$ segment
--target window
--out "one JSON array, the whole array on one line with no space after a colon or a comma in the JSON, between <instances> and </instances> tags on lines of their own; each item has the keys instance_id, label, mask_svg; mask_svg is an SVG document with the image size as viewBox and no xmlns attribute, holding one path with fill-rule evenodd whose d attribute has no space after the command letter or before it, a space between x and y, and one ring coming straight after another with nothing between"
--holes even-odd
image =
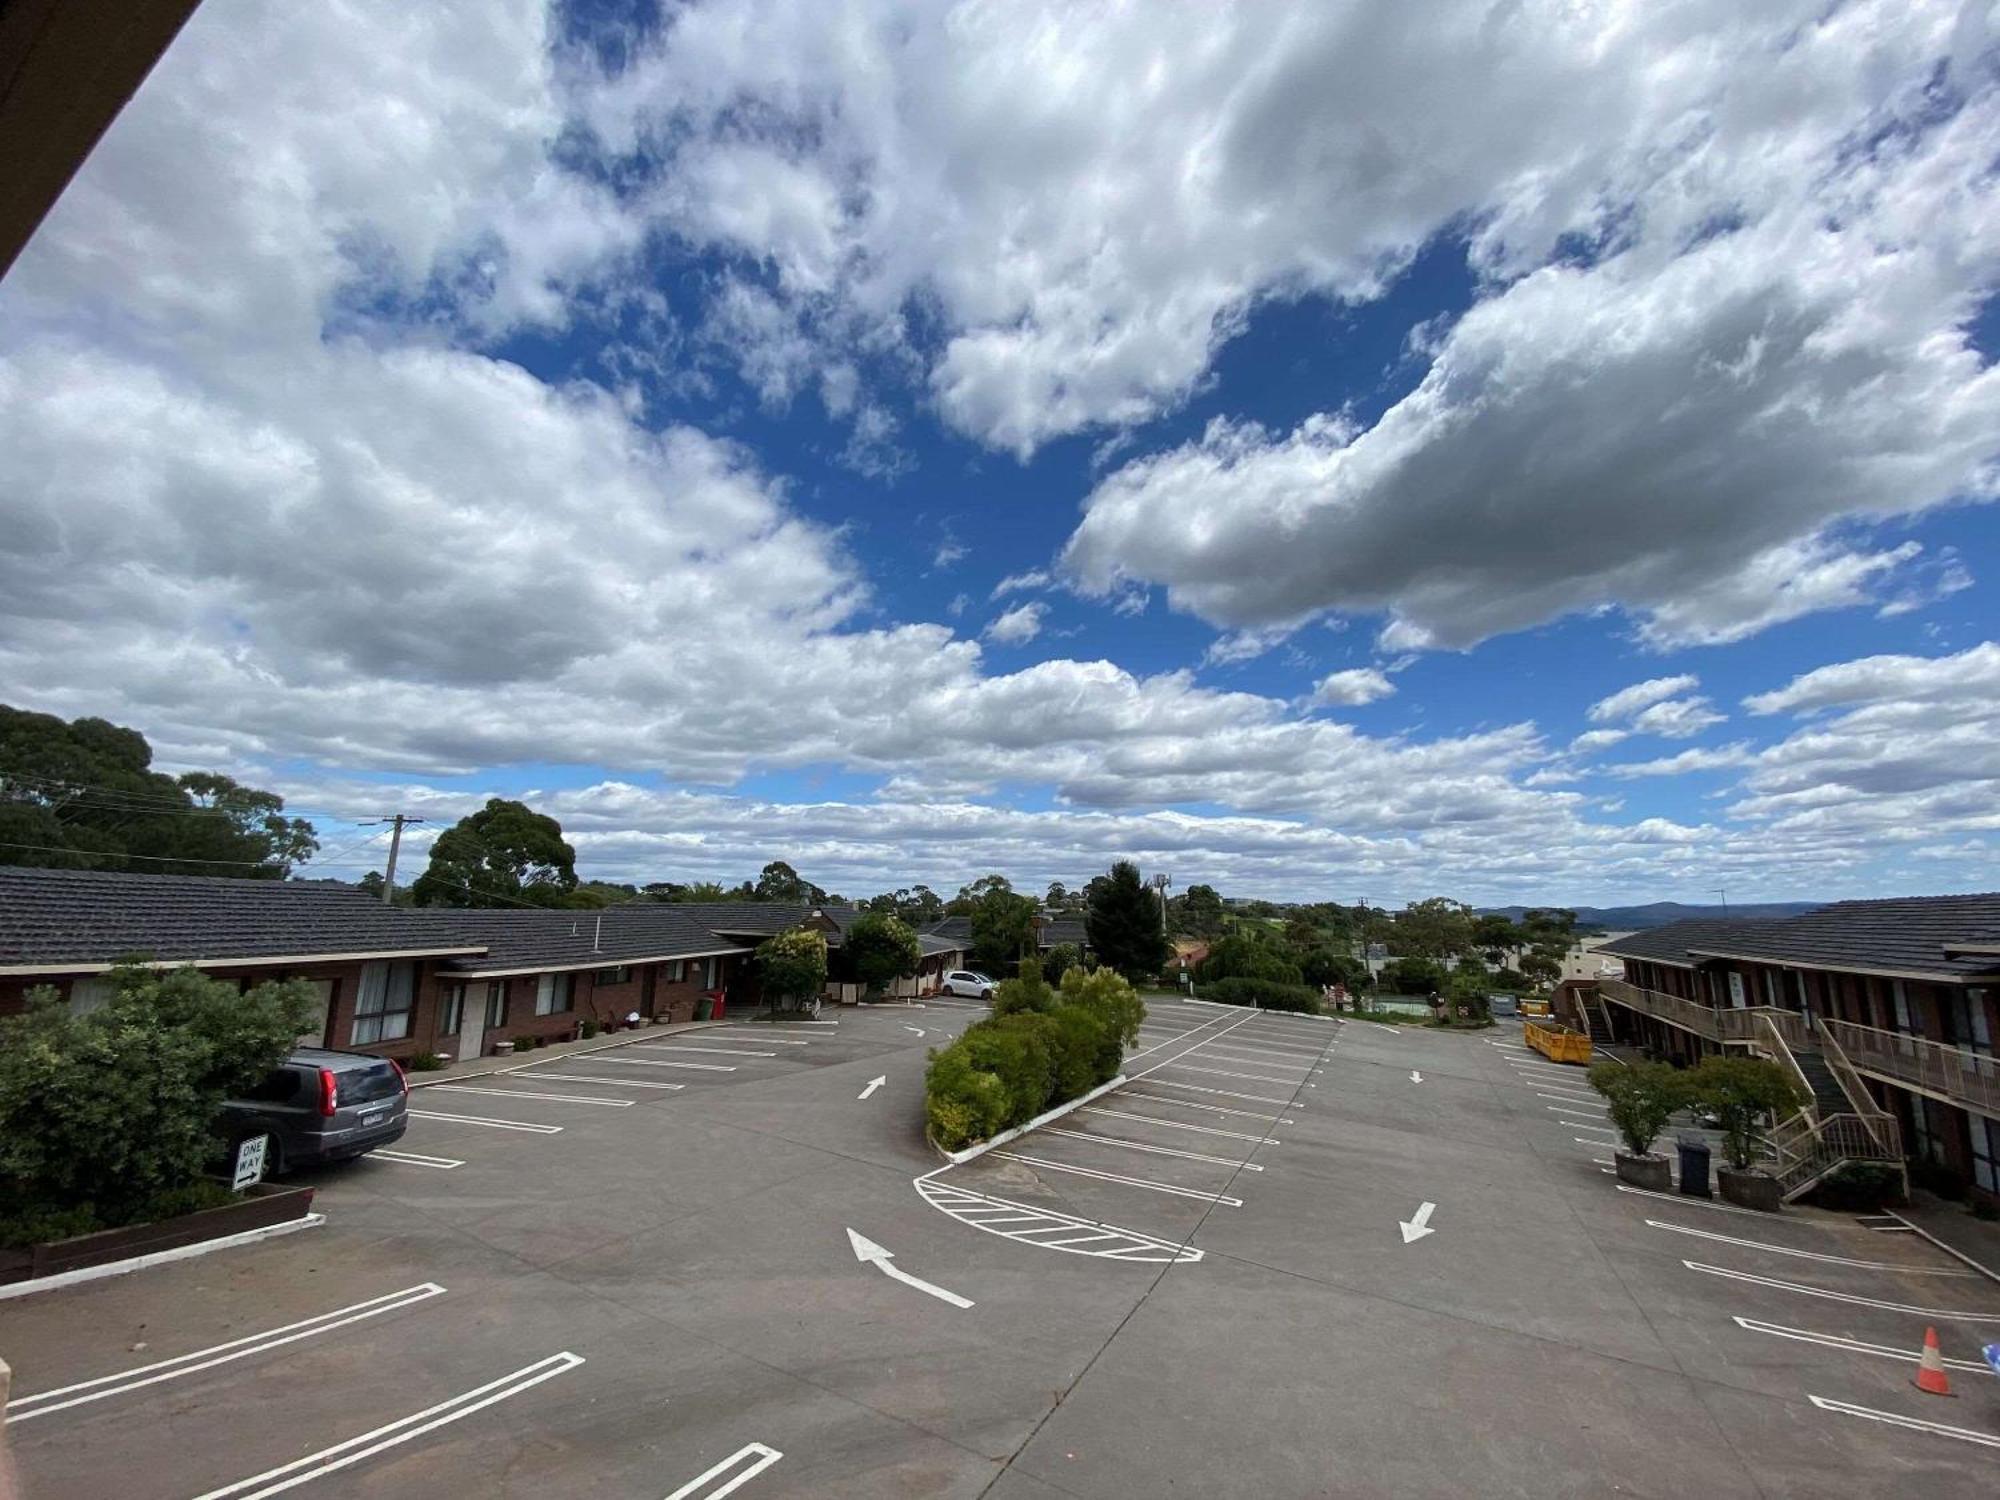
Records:
<instances>
[{"instance_id":1,"label":"window","mask_svg":"<svg viewBox=\"0 0 2000 1500\"><path fill-rule=\"evenodd\" d=\"M297 1045L318 1046L326 1043L328 1022L332 1012L336 981L329 979L310 979L304 981L312 991L313 998L312 1007L307 1025L297 1038Z\"/></svg>"},{"instance_id":2,"label":"window","mask_svg":"<svg viewBox=\"0 0 2000 1500\"><path fill-rule=\"evenodd\" d=\"M629 966L620 965L595 971L592 976L593 988L620 985L629 982L632 973Z\"/></svg>"},{"instance_id":3,"label":"window","mask_svg":"<svg viewBox=\"0 0 2000 1500\"><path fill-rule=\"evenodd\" d=\"M1947 1010L1950 1017L1951 1040L1954 1044L1982 1053L1990 1053L1993 1049L1991 1032L1986 1018L1983 991L1960 992L1949 995Z\"/></svg>"},{"instance_id":4,"label":"window","mask_svg":"<svg viewBox=\"0 0 2000 1500\"><path fill-rule=\"evenodd\" d=\"M538 979L535 1006L535 1015L545 1016L567 1012L571 1009L571 994L574 975L566 972L540 975Z\"/></svg>"},{"instance_id":5,"label":"window","mask_svg":"<svg viewBox=\"0 0 2000 1500\"><path fill-rule=\"evenodd\" d=\"M1911 1019L1907 993L1904 982L1899 979L1893 981L1892 994L1896 1029L1907 1033L1912 1030Z\"/></svg>"},{"instance_id":6,"label":"window","mask_svg":"<svg viewBox=\"0 0 2000 1500\"><path fill-rule=\"evenodd\" d=\"M364 1045L401 1039L410 1035L415 989L415 964L408 962L372 962L363 966L358 985L355 1015L351 1038L354 1045Z\"/></svg>"},{"instance_id":7,"label":"window","mask_svg":"<svg viewBox=\"0 0 2000 1500\"><path fill-rule=\"evenodd\" d=\"M488 984L485 1005L485 1029L490 1031L504 1026L506 1022L508 981L502 979Z\"/></svg>"},{"instance_id":8,"label":"window","mask_svg":"<svg viewBox=\"0 0 2000 1500\"><path fill-rule=\"evenodd\" d=\"M712 957L703 961L703 971L702 988L712 990L718 988L720 965L720 959Z\"/></svg>"},{"instance_id":9,"label":"window","mask_svg":"<svg viewBox=\"0 0 2000 1500\"><path fill-rule=\"evenodd\" d=\"M686 961L681 959L674 959L667 966L667 982L672 983L679 983L684 982L686 975Z\"/></svg>"},{"instance_id":10,"label":"window","mask_svg":"<svg viewBox=\"0 0 2000 1500\"><path fill-rule=\"evenodd\" d=\"M1977 1115L1969 1115L1972 1143L1973 1175L1977 1185L1989 1192L2000 1193L2000 1122Z\"/></svg>"},{"instance_id":11,"label":"window","mask_svg":"<svg viewBox=\"0 0 2000 1500\"><path fill-rule=\"evenodd\" d=\"M456 1035L461 1029L467 987L462 983L453 983L445 991L438 1030L439 1035Z\"/></svg>"},{"instance_id":12,"label":"window","mask_svg":"<svg viewBox=\"0 0 2000 1500\"><path fill-rule=\"evenodd\" d=\"M116 992L114 981L106 977L78 978L72 982L69 991L67 1007L73 1017L82 1017L101 1008L111 1000Z\"/></svg>"}]
</instances>

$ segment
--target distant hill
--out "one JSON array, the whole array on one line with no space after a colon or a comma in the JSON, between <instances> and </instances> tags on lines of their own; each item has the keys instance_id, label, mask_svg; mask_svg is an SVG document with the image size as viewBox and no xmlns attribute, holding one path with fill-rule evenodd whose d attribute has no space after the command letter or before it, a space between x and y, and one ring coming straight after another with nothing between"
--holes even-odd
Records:
<instances>
[{"instance_id":1,"label":"distant hill","mask_svg":"<svg viewBox=\"0 0 2000 1500\"><path fill-rule=\"evenodd\" d=\"M1705 918L1773 919L1801 915L1818 909L1826 903L1808 902L1778 903L1733 903L1726 907L1718 905L1691 905L1674 902L1657 902L1645 905L1605 908L1582 906L1573 908L1580 928L1597 928L1615 931L1651 929L1684 919ZM1519 921L1530 907L1516 906L1480 909Z\"/></svg>"}]
</instances>

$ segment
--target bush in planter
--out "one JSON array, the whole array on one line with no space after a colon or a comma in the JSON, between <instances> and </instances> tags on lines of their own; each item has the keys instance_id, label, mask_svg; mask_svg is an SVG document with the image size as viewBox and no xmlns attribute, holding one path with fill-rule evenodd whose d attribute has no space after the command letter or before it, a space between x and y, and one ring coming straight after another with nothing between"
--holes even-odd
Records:
<instances>
[{"instance_id":1,"label":"bush in planter","mask_svg":"<svg viewBox=\"0 0 2000 1500\"><path fill-rule=\"evenodd\" d=\"M1248 977L1234 977L1211 982L1198 989L1199 998L1225 1004L1250 1006L1277 1011L1316 1014L1321 1010L1319 994L1306 986Z\"/></svg>"},{"instance_id":2,"label":"bush in planter","mask_svg":"<svg viewBox=\"0 0 2000 1500\"><path fill-rule=\"evenodd\" d=\"M147 1221L161 1198L195 1185L221 1145L214 1128L223 1099L245 1091L288 1053L311 1015L311 992L302 981L261 984L243 992L189 968L161 972L134 964L112 971L113 998L95 1012L75 1017L52 989L31 990L24 1013L0 1019L0 1225L79 1220L87 1212L100 1228Z\"/></svg>"},{"instance_id":3,"label":"bush in planter","mask_svg":"<svg viewBox=\"0 0 2000 1500\"><path fill-rule=\"evenodd\" d=\"M1611 1060L1596 1063L1587 1074L1590 1086L1605 1098L1608 1116L1625 1144L1616 1168L1622 1179L1661 1191L1671 1186L1671 1170L1664 1156L1653 1156L1652 1146L1673 1115L1688 1104L1692 1098L1689 1076L1664 1063L1648 1062L1630 1066ZM1623 1157L1638 1159L1629 1165Z\"/></svg>"},{"instance_id":4,"label":"bush in planter","mask_svg":"<svg viewBox=\"0 0 2000 1500\"><path fill-rule=\"evenodd\" d=\"M1692 1072L1689 1079L1693 1099L1712 1118L1723 1136L1722 1147L1725 1164L1739 1172L1751 1170L1759 1158L1761 1128L1767 1116L1783 1116L1801 1107L1803 1096L1781 1065L1764 1059L1744 1056L1712 1056L1704 1059Z\"/></svg>"}]
</instances>

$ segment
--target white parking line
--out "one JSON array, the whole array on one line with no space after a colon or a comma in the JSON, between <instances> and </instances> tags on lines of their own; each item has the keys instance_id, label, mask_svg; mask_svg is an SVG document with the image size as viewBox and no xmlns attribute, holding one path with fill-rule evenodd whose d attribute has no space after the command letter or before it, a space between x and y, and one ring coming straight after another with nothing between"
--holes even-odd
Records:
<instances>
[{"instance_id":1,"label":"white parking line","mask_svg":"<svg viewBox=\"0 0 2000 1500\"><path fill-rule=\"evenodd\" d=\"M368 1153L368 1159L379 1159L399 1164L447 1170L463 1166L464 1160L380 1148Z\"/></svg>"},{"instance_id":2,"label":"white parking line","mask_svg":"<svg viewBox=\"0 0 2000 1500\"><path fill-rule=\"evenodd\" d=\"M1579 1109L1573 1106L1559 1105L1544 1105L1545 1110L1563 1115L1586 1119L1603 1119L1607 1116L1600 1110L1594 1113Z\"/></svg>"},{"instance_id":3,"label":"white parking line","mask_svg":"<svg viewBox=\"0 0 2000 1500\"><path fill-rule=\"evenodd\" d=\"M445 1286L426 1282L283 1326L121 1372L14 1399L5 1406L7 1422L12 1423L91 1403L222 1365L423 1302L446 1292Z\"/></svg>"},{"instance_id":4,"label":"white parking line","mask_svg":"<svg viewBox=\"0 0 2000 1500\"><path fill-rule=\"evenodd\" d=\"M1634 1194L1686 1206L1698 1206L1716 1211L1767 1219L1767 1215L1759 1211L1741 1208L1690 1195L1658 1192L1621 1183L1617 1185L1617 1192Z\"/></svg>"},{"instance_id":5,"label":"white parking line","mask_svg":"<svg viewBox=\"0 0 2000 1500\"><path fill-rule=\"evenodd\" d=\"M411 1109L407 1112L411 1117L446 1122L469 1124L489 1128L495 1128L541 1134L561 1133L565 1127L511 1121L482 1117L460 1115Z\"/></svg>"},{"instance_id":6,"label":"white parking line","mask_svg":"<svg viewBox=\"0 0 2000 1500\"><path fill-rule=\"evenodd\" d=\"M1282 1119L1282 1113L1276 1114L1246 1111L1163 1096L1128 1092L1121 1090L1114 1096L1122 1100L1134 1100L1166 1103L1175 1106L1239 1117L1275 1122Z\"/></svg>"},{"instance_id":7,"label":"white parking line","mask_svg":"<svg viewBox=\"0 0 2000 1500\"><path fill-rule=\"evenodd\" d=\"M695 1053L767 1058L776 1057L777 1053L733 1048L675 1044L642 1045L631 1049L637 1051L668 1053Z\"/></svg>"},{"instance_id":8,"label":"white parking line","mask_svg":"<svg viewBox=\"0 0 2000 1500\"><path fill-rule=\"evenodd\" d=\"M634 1101L627 1099L615 1099L580 1095L478 1087L468 1085L440 1084L430 1086L434 1091L539 1100L549 1100L595 1106L627 1108L632 1107Z\"/></svg>"},{"instance_id":9,"label":"white parking line","mask_svg":"<svg viewBox=\"0 0 2000 1500\"><path fill-rule=\"evenodd\" d=\"M1173 1080L1151 1079L1158 1086L1177 1087L1218 1097L1228 1097L1249 1102L1258 1102L1283 1106L1295 1109L1304 1107L1287 1099L1248 1095L1243 1093L1181 1083Z\"/></svg>"},{"instance_id":10,"label":"white parking line","mask_svg":"<svg viewBox=\"0 0 2000 1500\"><path fill-rule=\"evenodd\" d=\"M1993 1313L1927 1308L1864 1297L1684 1260L1683 1266L1701 1273L1850 1304L1906 1313L1933 1319L1950 1319L1982 1323L2000 1322L2000 1313Z\"/></svg>"},{"instance_id":11,"label":"white parking line","mask_svg":"<svg viewBox=\"0 0 2000 1500\"><path fill-rule=\"evenodd\" d=\"M676 1062L651 1059L612 1057L599 1057L591 1059L594 1063L643 1066L732 1073L738 1069L733 1065L723 1065Z\"/></svg>"},{"instance_id":12,"label":"white parking line","mask_svg":"<svg viewBox=\"0 0 2000 1500\"><path fill-rule=\"evenodd\" d=\"M1297 1080L1270 1076L1244 1073L1190 1065L1175 1061L1164 1066L1197 1073L1249 1081L1261 1081L1281 1085L1287 1083L1296 1084Z\"/></svg>"},{"instance_id":13,"label":"white parking line","mask_svg":"<svg viewBox=\"0 0 2000 1500\"><path fill-rule=\"evenodd\" d=\"M1282 1065L1308 1071L1318 1058L1318 1054L1300 1057L1241 1048L1230 1045L1211 1048L1204 1046L1194 1049L1222 1060L1243 1063L1247 1065Z\"/></svg>"},{"instance_id":14,"label":"white parking line","mask_svg":"<svg viewBox=\"0 0 2000 1500\"><path fill-rule=\"evenodd\" d=\"M1005 1151L996 1151L988 1154L1050 1170L1129 1185L1166 1194L1194 1199L1231 1207L1242 1207L1243 1199L1171 1186L1131 1177L1065 1164Z\"/></svg>"},{"instance_id":15,"label":"white parking line","mask_svg":"<svg viewBox=\"0 0 2000 1500\"><path fill-rule=\"evenodd\" d=\"M713 1466L666 1497L667 1500L722 1500L742 1485L779 1461L784 1456L780 1451L761 1443L751 1443ZM715 1489L701 1488L731 1470L737 1470L727 1481ZM755 1458L747 1467L738 1468L746 1458Z\"/></svg>"},{"instance_id":16,"label":"white parking line","mask_svg":"<svg viewBox=\"0 0 2000 1500\"><path fill-rule=\"evenodd\" d=\"M583 1083L595 1085L662 1090L683 1090L687 1085L680 1083L614 1078L596 1075L576 1075L553 1073L545 1073L537 1075L546 1080Z\"/></svg>"},{"instance_id":17,"label":"white parking line","mask_svg":"<svg viewBox=\"0 0 2000 1500\"><path fill-rule=\"evenodd\" d=\"M1968 1279L1978 1273L1958 1268L1919 1268L1903 1263L1857 1259L1787 1247L1705 1231L1686 1226L1648 1219L1645 1224L1657 1229L1712 1241L1756 1249L1775 1254L1856 1268Z\"/></svg>"},{"instance_id":18,"label":"white parking line","mask_svg":"<svg viewBox=\"0 0 2000 1500\"><path fill-rule=\"evenodd\" d=\"M1077 1112L1148 1123L1162 1127L1251 1142L1275 1145L1282 1143L1264 1136L1197 1125L1095 1106L1087 1106Z\"/></svg>"},{"instance_id":19,"label":"white parking line","mask_svg":"<svg viewBox=\"0 0 2000 1500\"><path fill-rule=\"evenodd\" d=\"M1552 1099L1598 1101L1603 1097L1589 1091L1578 1090L1538 1080L1523 1086L1531 1087L1542 1097Z\"/></svg>"},{"instance_id":20,"label":"white parking line","mask_svg":"<svg viewBox=\"0 0 2000 1500\"><path fill-rule=\"evenodd\" d=\"M1828 1399L1817 1395L1809 1395L1810 1402L1822 1410L1855 1416L1909 1429L1950 1437L1992 1448L2000 1448L2000 1435L1979 1432Z\"/></svg>"},{"instance_id":21,"label":"white parking line","mask_svg":"<svg viewBox=\"0 0 2000 1500\"><path fill-rule=\"evenodd\" d=\"M1141 1152L1241 1168L1245 1170L1262 1172L1263 1166L1238 1159L1148 1145L1112 1137L1054 1127L1045 1127L1043 1133L1083 1140L1087 1142Z\"/></svg>"},{"instance_id":22,"label":"white parking line","mask_svg":"<svg viewBox=\"0 0 2000 1500\"><path fill-rule=\"evenodd\" d=\"M1794 1328L1739 1316L1733 1316L1733 1321L1744 1329L1781 1338L1916 1364L1920 1361L1921 1352L1835 1335ZM1984 1361L1943 1358L1943 1365L1962 1372L1992 1376L2000 1374Z\"/></svg>"}]
</instances>

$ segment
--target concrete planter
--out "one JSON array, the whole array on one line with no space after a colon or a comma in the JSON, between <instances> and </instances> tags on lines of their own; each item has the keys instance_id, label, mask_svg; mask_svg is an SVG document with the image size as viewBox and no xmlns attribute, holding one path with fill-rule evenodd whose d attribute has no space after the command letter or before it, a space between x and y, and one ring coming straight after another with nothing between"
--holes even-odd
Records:
<instances>
[{"instance_id":1,"label":"concrete planter","mask_svg":"<svg viewBox=\"0 0 2000 1500\"><path fill-rule=\"evenodd\" d=\"M1777 1179L1769 1174L1755 1169L1737 1169L1722 1165L1717 1171L1717 1180L1721 1195L1727 1201L1741 1207L1766 1212L1778 1212L1782 1206L1782 1192Z\"/></svg>"},{"instance_id":2,"label":"concrete planter","mask_svg":"<svg viewBox=\"0 0 2000 1500\"><path fill-rule=\"evenodd\" d=\"M1671 1192L1673 1187L1670 1158L1658 1153L1635 1154L1619 1148L1614 1154L1616 1176L1618 1180L1632 1186L1656 1192Z\"/></svg>"},{"instance_id":3,"label":"concrete planter","mask_svg":"<svg viewBox=\"0 0 2000 1500\"><path fill-rule=\"evenodd\" d=\"M315 1189L258 1184L248 1189L244 1198L230 1204L148 1224L132 1225L0 1253L0 1283L28 1280L161 1252L304 1218L310 1211Z\"/></svg>"}]
</instances>

